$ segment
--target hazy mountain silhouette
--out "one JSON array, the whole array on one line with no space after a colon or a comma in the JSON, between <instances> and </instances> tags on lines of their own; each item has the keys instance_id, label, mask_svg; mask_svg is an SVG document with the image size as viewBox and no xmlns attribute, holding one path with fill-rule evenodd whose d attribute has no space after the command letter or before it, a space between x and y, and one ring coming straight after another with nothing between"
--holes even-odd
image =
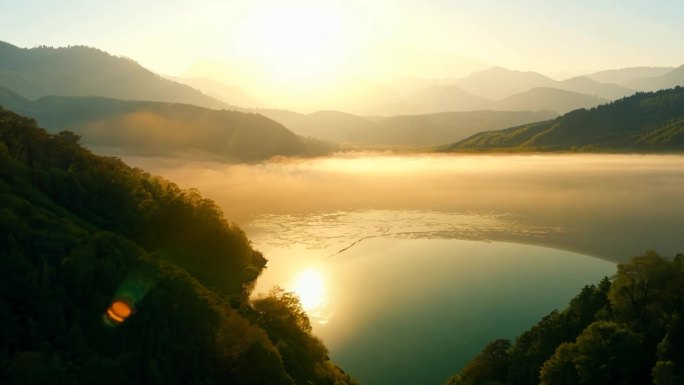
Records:
<instances>
[{"instance_id":1,"label":"hazy mountain silhouette","mask_svg":"<svg viewBox=\"0 0 684 385\"><path fill-rule=\"evenodd\" d=\"M292 111L274 110L257 110L261 113L283 124L297 134L335 142L357 145L418 146L430 146L458 140L478 132L554 118L556 114L550 111L482 111L448 112L420 115L404 115L389 117L362 117L336 111L320 111L309 114L300 114Z\"/></svg>"},{"instance_id":2,"label":"hazy mountain silhouette","mask_svg":"<svg viewBox=\"0 0 684 385\"><path fill-rule=\"evenodd\" d=\"M13 90L26 98L33 99L50 95L73 96L98 96L128 100L144 100L185 103L211 108L229 108L230 106L191 87L161 77L128 58L116 57L94 48L79 46L60 48L41 47L28 49L20 48L4 42L0 42L0 85Z\"/></svg>"},{"instance_id":3,"label":"hazy mountain silhouette","mask_svg":"<svg viewBox=\"0 0 684 385\"><path fill-rule=\"evenodd\" d=\"M267 107L266 103L256 98L237 86L231 85L227 85L207 77L200 77L196 78L186 77L177 77L167 76L167 78L176 82L184 84L194 88L208 95L232 106L236 106L250 108L260 108Z\"/></svg>"},{"instance_id":4,"label":"hazy mountain silhouette","mask_svg":"<svg viewBox=\"0 0 684 385\"><path fill-rule=\"evenodd\" d=\"M9 90L0 88L0 105L31 117L51 132L68 129L82 136L84 143L90 146L115 148L130 152L154 155L169 155L187 153L232 161L249 161L269 158L275 156L305 156L327 151L328 147L321 143L300 138L279 123L257 114L223 110L213 110L186 104L121 100L98 97L78 97L50 96L31 101Z\"/></svg>"},{"instance_id":5,"label":"hazy mountain silhouette","mask_svg":"<svg viewBox=\"0 0 684 385\"><path fill-rule=\"evenodd\" d=\"M558 82L556 88L594 96L609 100L613 100L633 94L635 90L615 84L607 84L596 81L586 76L578 76Z\"/></svg>"},{"instance_id":6,"label":"hazy mountain silhouette","mask_svg":"<svg viewBox=\"0 0 684 385\"><path fill-rule=\"evenodd\" d=\"M301 114L296 112L284 110L271 110L265 109L256 111L272 119L281 123L299 135L319 138L325 140L341 143L342 142L348 142L356 131L364 131L370 128L374 123L362 117L338 111L319 111L308 114Z\"/></svg>"},{"instance_id":7,"label":"hazy mountain silhouette","mask_svg":"<svg viewBox=\"0 0 684 385\"><path fill-rule=\"evenodd\" d=\"M389 116L396 115L412 111L413 107L409 101L402 95L394 89L384 84L374 81L366 79L360 79L358 88L350 94L331 102L331 106L325 108L344 111L357 115L376 115Z\"/></svg>"},{"instance_id":8,"label":"hazy mountain silhouette","mask_svg":"<svg viewBox=\"0 0 684 385\"><path fill-rule=\"evenodd\" d=\"M395 90L400 94L407 97L412 95L422 90L435 86L452 85L459 78L426 78L403 76L395 79L387 83L387 86Z\"/></svg>"},{"instance_id":9,"label":"hazy mountain silhouette","mask_svg":"<svg viewBox=\"0 0 684 385\"><path fill-rule=\"evenodd\" d=\"M659 76L641 79L628 83L633 88L642 91L655 91L661 89L670 88L678 86L684 86L684 65L683 65Z\"/></svg>"},{"instance_id":10,"label":"hazy mountain silhouette","mask_svg":"<svg viewBox=\"0 0 684 385\"><path fill-rule=\"evenodd\" d=\"M549 119L557 115L551 111L463 111L461 112L448 112L420 115L411 115L388 117L375 120L374 125L369 129L353 133L349 138L352 143L371 145L426 146L433 146L464 138L479 132L490 130L506 126Z\"/></svg>"},{"instance_id":11,"label":"hazy mountain silhouette","mask_svg":"<svg viewBox=\"0 0 684 385\"><path fill-rule=\"evenodd\" d=\"M474 95L485 98L497 100L521 92L537 87L554 87L557 81L535 72L527 72L515 71L499 67L495 67L487 70L476 72L464 78L454 81L454 85Z\"/></svg>"},{"instance_id":12,"label":"hazy mountain silhouette","mask_svg":"<svg viewBox=\"0 0 684 385\"><path fill-rule=\"evenodd\" d=\"M631 83L638 80L660 76L674 69L674 67L630 67L632 68L613 69L605 70L585 75L587 77L597 82L607 84L614 84L627 87Z\"/></svg>"},{"instance_id":13,"label":"hazy mountain silhouette","mask_svg":"<svg viewBox=\"0 0 684 385\"><path fill-rule=\"evenodd\" d=\"M462 141L445 147L445 151L552 151L556 150L605 151L639 151L643 152L662 151L684 151L684 88L678 87L651 93L638 93L611 103L590 109L579 109L552 120L509 128L504 130L479 133Z\"/></svg>"},{"instance_id":14,"label":"hazy mountain silhouette","mask_svg":"<svg viewBox=\"0 0 684 385\"><path fill-rule=\"evenodd\" d=\"M503 110L525 110L538 109L551 110L561 114L579 108L592 107L603 103L607 100L598 97L554 88L542 87L538 87L505 98L497 102L498 109Z\"/></svg>"},{"instance_id":15,"label":"hazy mountain silhouette","mask_svg":"<svg viewBox=\"0 0 684 385\"><path fill-rule=\"evenodd\" d=\"M464 78L453 81L451 85L434 85L425 88L406 98L411 105L404 113L432 113L446 111L497 110L501 111L522 110L552 110L562 113L581 107L590 107L634 93L636 91L613 84L602 84L585 77L577 77L561 81L554 80L537 73L514 71L499 67L496 67L485 71L481 71Z\"/></svg>"},{"instance_id":16,"label":"hazy mountain silhouette","mask_svg":"<svg viewBox=\"0 0 684 385\"><path fill-rule=\"evenodd\" d=\"M442 86L434 85L418 92L407 98L407 101L414 105L413 113L431 113L449 111L471 111L476 110L491 109L494 103L490 100L476 96L456 86Z\"/></svg>"}]
</instances>

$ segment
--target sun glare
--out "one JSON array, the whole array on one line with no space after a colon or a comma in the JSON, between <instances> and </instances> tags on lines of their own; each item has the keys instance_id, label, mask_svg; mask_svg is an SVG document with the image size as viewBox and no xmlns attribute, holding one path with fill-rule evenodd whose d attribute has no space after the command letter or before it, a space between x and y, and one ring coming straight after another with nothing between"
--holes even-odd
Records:
<instances>
[{"instance_id":1,"label":"sun glare","mask_svg":"<svg viewBox=\"0 0 684 385\"><path fill-rule=\"evenodd\" d=\"M297 5L272 5L253 8L242 20L238 29L241 54L248 56L251 61L259 66L276 81L286 83L318 82L331 79L339 68L341 56L349 45L349 34L344 31L345 27L340 13L324 7L318 3L304 3Z\"/></svg>"},{"instance_id":2,"label":"sun glare","mask_svg":"<svg viewBox=\"0 0 684 385\"><path fill-rule=\"evenodd\" d=\"M308 269L299 273L294 283L293 290L299 296L302 306L305 311L311 311L325 304L326 300L324 280L322 275L316 269Z\"/></svg>"}]
</instances>

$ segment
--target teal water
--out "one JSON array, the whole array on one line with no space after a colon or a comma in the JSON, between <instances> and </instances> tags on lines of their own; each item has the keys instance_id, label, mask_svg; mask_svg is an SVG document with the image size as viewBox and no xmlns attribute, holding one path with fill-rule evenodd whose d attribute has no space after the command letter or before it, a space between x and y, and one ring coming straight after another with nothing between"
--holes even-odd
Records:
<instances>
[{"instance_id":1,"label":"teal water","mask_svg":"<svg viewBox=\"0 0 684 385\"><path fill-rule=\"evenodd\" d=\"M384 237L364 239L342 253L320 258L320 249L281 244L269 250L271 267L261 279L258 291L276 283L295 292L298 288L297 278L302 270L318 274L322 283L316 290L322 292L322 301L313 309L309 309L315 334L321 338L329 349L331 358L363 384L442 384L450 375L455 373L488 343L497 338L512 338L524 331L554 309L562 309L581 288L615 272L614 263L574 253L541 247L513 243L447 239L425 239Z\"/></svg>"},{"instance_id":2,"label":"teal water","mask_svg":"<svg viewBox=\"0 0 684 385\"><path fill-rule=\"evenodd\" d=\"M186 188L194 186L225 209L226 218L236 221L269 260L268 268L259 279L256 293L265 292L275 284L300 293L316 332L330 349L330 356L364 384L440 384L495 338L514 338L555 308L562 308L584 286L614 273L615 264L585 256L590 254L619 263L652 248L666 257L682 252L681 231L684 226L684 155L596 155L592 154L462 155L353 153L316 159L287 159L248 165L169 159L126 159L133 164L170 178Z\"/></svg>"}]
</instances>

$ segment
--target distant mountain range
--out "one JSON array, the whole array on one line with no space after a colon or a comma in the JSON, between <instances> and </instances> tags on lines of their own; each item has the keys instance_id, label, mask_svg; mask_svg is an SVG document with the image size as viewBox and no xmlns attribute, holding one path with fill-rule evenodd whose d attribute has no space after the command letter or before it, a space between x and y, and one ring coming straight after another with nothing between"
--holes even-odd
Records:
<instances>
[{"instance_id":1,"label":"distant mountain range","mask_svg":"<svg viewBox=\"0 0 684 385\"><path fill-rule=\"evenodd\" d=\"M48 96L31 101L6 88L0 88L0 104L6 108L33 118L42 126L53 132L69 130L81 135L84 143L92 147L103 147L120 149L128 152L152 155L173 155L182 153L232 161L249 161L265 159L275 156L304 156L325 153L334 147L321 142L309 140L299 137L277 122L257 114L223 110L214 110L186 104L140 101L127 101L100 97Z\"/></svg>"},{"instance_id":2,"label":"distant mountain range","mask_svg":"<svg viewBox=\"0 0 684 385\"><path fill-rule=\"evenodd\" d=\"M631 87L641 91L654 91L667 88L670 88L677 85L684 86L684 65L681 66L661 75L637 80L630 82Z\"/></svg>"},{"instance_id":3,"label":"distant mountain range","mask_svg":"<svg viewBox=\"0 0 684 385\"><path fill-rule=\"evenodd\" d=\"M524 110L534 106L539 109L551 110L556 112L563 113L580 108L588 108L599 105L607 101L603 98L555 88L545 87L537 87L507 97L499 101L497 105L509 110Z\"/></svg>"},{"instance_id":4,"label":"distant mountain range","mask_svg":"<svg viewBox=\"0 0 684 385\"><path fill-rule=\"evenodd\" d=\"M499 100L491 100L476 96L455 86L433 86L423 90L406 99L413 106L407 110L417 113L430 113L448 111L471 111L480 110L513 111L551 110L559 114L578 108L592 107L607 102L605 98L590 95L551 87L535 87L510 95Z\"/></svg>"},{"instance_id":5,"label":"distant mountain range","mask_svg":"<svg viewBox=\"0 0 684 385\"><path fill-rule=\"evenodd\" d=\"M534 72L524 72L495 67L458 79L400 79L388 85L370 81L355 94L339 102L355 114L331 110L302 114L297 112L265 108L261 101L247 91L206 78L164 78L144 68L131 59L113 56L98 49L80 46L63 48L40 47L27 49L0 42L0 87L7 87L2 93L0 103L21 113L32 116L49 129L72 129L82 134L87 145L120 146L153 152L186 146L233 159L256 159L276 155L322 153L333 147L311 138L356 145L389 146L432 146L462 140L475 133L546 120L579 108L592 108L640 91L648 91L684 85L684 67L639 67L602 71L559 81ZM219 110L228 109L247 113L210 111L189 105ZM152 140L152 133L162 133L169 137ZM286 127L253 114L258 113L280 123ZM284 127L309 139L298 138Z\"/></svg>"},{"instance_id":6,"label":"distant mountain range","mask_svg":"<svg viewBox=\"0 0 684 385\"><path fill-rule=\"evenodd\" d=\"M545 76L535 72L527 72L515 71L499 67L494 67L486 70L476 72L464 78L455 81L453 85L473 94L487 99L498 100L520 92L526 91L532 88L543 87L553 87L557 82Z\"/></svg>"},{"instance_id":7,"label":"distant mountain range","mask_svg":"<svg viewBox=\"0 0 684 385\"><path fill-rule=\"evenodd\" d=\"M651 91L684 85L684 66L678 68L668 67L639 67L604 71L559 81L550 78L535 72L523 72L496 67L474 73L461 79L433 80L432 85L428 79L408 79L405 86L397 82L392 83L396 89L414 90L391 102L386 102L383 109L379 109L377 114L420 114L449 111L496 110L500 111L549 109L561 114L579 108L589 108L633 94L638 91Z\"/></svg>"},{"instance_id":8,"label":"distant mountain range","mask_svg":"<svg viewBox=\"0 0 684 385\"><path fill-rule=\"evenodd\" d=\"M631 68L614 69L599 71L585 76L595 81L600 83L621 85L625 86L634 82L663 75L673 70L675 67L629 67Z\"/></svg>"},{"instance_id":9,"label":"distant mountain range","mask_svg":"<svg viewBox=\"0 0 684 385\"><path fill-rule=\"evenodd\" d=\"M320 111L309 114L300 114L292 111L274 110L257 110L262 114L282 123L299 135L314 137L329 141L354 145L395 146L432 146L460 140L478 132L496 129L553 118L557 115L551 111L478 111L448 112L419 115L404 115L389 117L362 117L336 111Z\"/></svg>"},{"instance_id":10,"label":"distant mountain range","mask_svg":"<svg viewBox=\"0 0 684 385\"><path fill-rule=\"evenodd\" d=\"M496 103L492 100L477 96L454 85L432 85L415 93L406 99L413 107L414 112L419 113L431 113L449 111L467 111L493 109Z\"/></svg>"},{"instance_id":11,"label":"distant mountain range","mask_svg":"<svg viewBox=\"0 0 684 385\"><path fill-rule=\"evenodd\" d=\"M127 100L136 100L185 103L208 108L229 108L232 107L189 86L166 79L146 69L131 59L114 56L94 48L79 46L60 48L41 47L28 49L22 48L0 41L0 87L6 87L29 99L34 99L49 95L70 96L97 96Z\"/></svg>"},{"instance_id":12,"label":"distant mountain range","mask_svg":"<svg viewBox=\"0 0 684 385\"><path fill-rule=\"evenodd\" d=\"M590 109L579 109L552 120L519 126L497 131L483 132L443 148L444 151L626 151L684 151L684 87L676 88L647 93L639 93L605 105Z\"/></svg>"}]
</instances>

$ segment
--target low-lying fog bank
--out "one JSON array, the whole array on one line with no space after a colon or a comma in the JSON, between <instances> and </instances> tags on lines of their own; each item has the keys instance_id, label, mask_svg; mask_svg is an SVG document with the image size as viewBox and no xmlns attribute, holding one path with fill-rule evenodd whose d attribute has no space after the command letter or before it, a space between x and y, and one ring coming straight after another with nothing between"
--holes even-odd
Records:
<instances>
[{"instance_id":1,"label":"low-lying fog bank","mask_svg":"<svg viewBox=\"0 0 684 385\"><path fill-rule=\"evenodd\" d=\"M126 162L175 181L183 188L196 188L223 207L227 218L249 229L249 223L266 215L298 215L375 210L413 211L504 216L518 227L551 229L540 236L538 232L502 231L486 235L492 239L525 242L578 251L617 261L651 248L667 255L682 251L681 230L684 226L684 155L399 155L368 153L357 153L314 159L287 159L250 165L139 157L122 157ZM424 221L423 216L409 216L400 220ZM310 230L314 237L317 230L314 225Z\"/></svg>"}]
</instances>

